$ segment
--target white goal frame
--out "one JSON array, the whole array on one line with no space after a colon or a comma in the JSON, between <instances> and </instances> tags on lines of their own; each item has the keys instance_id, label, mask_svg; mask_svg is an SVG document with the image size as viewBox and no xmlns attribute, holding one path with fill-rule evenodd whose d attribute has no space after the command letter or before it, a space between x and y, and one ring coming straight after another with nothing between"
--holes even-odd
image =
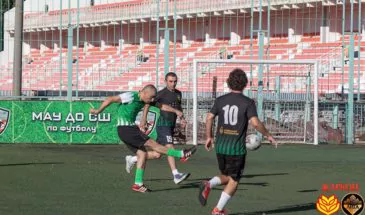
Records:
<instances>
[{"instance_id":1,"label":"white goal frame","mask_svg":"<svg viewBox=\"0 0 365 215\"><path fill-rule=\"evenodd\" d=\"M314 69L313 79L314 89L314 113L313 111L314 117L314 131L313 144L318 146L318 101L319 97L318 86L318 60L228 60L206 59L194 59L193 64L193 72L192 76L193 80L193 145L198 145L198 119L197 121L198 115L198 100L197 96L198 82L197 67L199 63L227 63L227 64L231 63L254 64L258 65L261 64L265 65L268 64L292 64L301 65L299 64L308 65L313 65Z\"/></svg>"}]
</instances>

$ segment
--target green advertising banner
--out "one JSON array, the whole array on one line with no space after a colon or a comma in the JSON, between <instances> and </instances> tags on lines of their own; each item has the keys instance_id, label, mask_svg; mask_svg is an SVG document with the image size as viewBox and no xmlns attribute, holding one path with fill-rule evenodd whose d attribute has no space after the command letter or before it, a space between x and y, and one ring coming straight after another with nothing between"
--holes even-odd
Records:
<instances>
[{"instance_id":1,"label":"green advertising banner","mask_svg":"<svg viewBox=\"0 0 365 215\"><path fill-rule=\"evenodd\" d=\"M98 115L89 114L90 108L98 108L102 102L87 102L43 101L0 101L0 143L48 143L71 144L119 144L120 142L117 134L116 123L116 115L119 104L113 104ZM147 120L149 126L148 135L156 139L155 123L159 116L159 108L151 107Z\"/></svg>"}]
</instances>

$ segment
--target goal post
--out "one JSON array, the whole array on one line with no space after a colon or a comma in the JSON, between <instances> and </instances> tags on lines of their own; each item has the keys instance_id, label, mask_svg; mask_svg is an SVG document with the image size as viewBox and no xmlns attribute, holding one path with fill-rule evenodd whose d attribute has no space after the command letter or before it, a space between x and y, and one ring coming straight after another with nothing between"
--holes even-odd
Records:
<instances>
[{"instance_id":1,"label":"goal post","mask_svg":"<svg viewBox=\"0 0 365 215\"><path fill-rule=\"evenodd\" d=\"M193 69L189 83L188 91L192 93L188 95L188 100L192 98L192 102L186 101L192 108L190 115L192 128L192 138L191 143L195 145L199 143L203 143L202 139L205 139L205 128L202 127L205 123L205 116L209 109L213 104L213 95L219 96L228 93L229 89L225 82L230 72L235 68L240 68L244 70L248 76L249 82L244 93L255 100L258 108L262 108L258 112L265 125L270 125L269 130L275 130L274 135L279 142L292 143L304 143L318 145L318 101L319 97L318 80L318 64L316 60L240 60L194 59L193 64ZM257 76L262 73L262 77ZM261 69L261 73L257 71ZM215 83L213 87L213 79Z\"/></svg>"}]
</instances>

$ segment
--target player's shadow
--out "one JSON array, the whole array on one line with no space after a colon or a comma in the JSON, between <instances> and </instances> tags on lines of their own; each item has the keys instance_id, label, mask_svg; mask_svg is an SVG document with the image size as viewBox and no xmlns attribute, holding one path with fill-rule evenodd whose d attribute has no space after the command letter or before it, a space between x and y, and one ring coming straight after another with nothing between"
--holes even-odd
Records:
<instances>
[{"instance_id":1,"label":"player's shadow","mask_svg":"<svg viewBox=\"0 0 365 215\"><path fill-rule=\"evenodd\" d=\"M186 182L191 182L189 183L184 183L181 185L191 185L193 184L199 186L200 183L205 180L209 180L211 178L200 178L196 179L187 179ZM265 182L242 182L242 181L238 184L242 185L257 186L262 186L264 187L269 185L269 183ZM144 181L159 182L170 181L173 179L167 178L169 179L165 178L167 179L147 179Z\"/></svg>"},{"instance_id":2,"label":"player's shadow","mask_svg":"<svg viewBox=\"0 0 365 215\"><path fill-rule=\"evenodd\" d=\"M262 174L250 174L244 175L241 177L246 178L251 178L265 176L276 176L285 175L289 175L289 173L267 173L269 174L264 173ZM161 178L159 179L148 179L144 181L148 181L159 182L167 181L171 181L173 179L169 178L165 178L161 179ZM201 177L203 178L197 178L189 179L186 181L198 181L209 180L212 178L206 177ZM268 184L266 183L239 183L241 184L252 185L265 186L262 184Z\"/></svg>"},{"instance_id":3,"label":"player's shadow","mask_svg":"<svg viewBox=\"0 0 365 215\"><path fill-rule=\"evenodd\" d=\"M28 163L18 163L4 164L0 164L0 167L15 166L21 166L36 165L53 165L64 164L64 162L44 162L38 163L34 162L30 163L32 162Z\"/></svg>"},{"instance_id":4,"label":"player's shadow","mask_svg":"<svg viewBox=\"0 0 365 215\"><path fill-rule=\"evenodd\" d=\"M241 186L238 186L237 190L249 190L245 188L247 187L245 186L259 186L264 187L269 186L269 184L265 182L252 183L248 183L240 182L239 185ZM222 190L223 192L224 188L222 187L216 187L212 189L217 190Z\"/></svg>"},{"instance_id":5,"label":"player's shadow","mask_svg":"<svg viewBox=\"0 0 365 215\"><path fill-rule=\"evenodd\" d=\"M269 186L269 183L265 182L259 182L253 183L243 182L238 183L241 185L255 186L259 186L264 187Z\"/></svg>"},{"instance_id":6,"label":"player's shadow","mask_svg":"<svg viewBox=\"0 0 365 215\"><path fill-rule=\"evenodd\" d=\"M251 178L265 176L276 176L285 175L289 175L289 173L267 173L267 174L266 173L262 174L247 174L245 175L244 173L242 177L245 178Z\"/></svg>"},{"instance_id":7,"label":"player's shadow","mask_svg":"<svg viewBox=\"0 0 365 215\"><path fill-rule=\"evenodd\" d=\"M198 188L200 183L205 180L209 180L211 178L207 178L206 177L202 178L188 179L186 182L188 183L184 183L178 187L174 188L169 188L158 190L157 191L175 190L184 189L194 188ZM272 176L289 175L289 173L264 173L262 174L252 174L244 175L243 178L251 178L265 176ZM265 182L242 182L242 181L238 184L246 186L259 186L264 187L269 186L269 183ZM171 181L171 178L165 178L163 179L148 179L144 181L158 182ZM238 190L246 190L248 189L242 188L238 188ZM216 188L215 189L219 190L222 188Z\"/></svg>"},{"instance_id":8,"label":"player's shadow","mask_svg":"<svg viewBox=\"0 0 365 215\"><path fill-rule=\"evenodd\" d=\"M315 203L305 203L307 204L293 205L282 207L280 207L276 209L270 210L266 210L250 212L238 213L231 213L231 215L253 215L272 214L276 214L285 213L298 212L311 210L315 210L316 208L316 207Z\"/></svg>"},{"instance_id":9,"label":"player's shadow","mask_svg":"<svg viewBox=\"0 0 365 215\"><path fill-rule=\"evenodd\" d=\"M199 182L190 182L182 184L177 187L169 188L157 189L153 189L152 192L169 191L173 190L190 189L197 189L199 186Z\"/></svg>"},{"instance_id":10,"label":"player's shadow","mask_svg":"<svg viewBox=\"0 0 365 215\"><path fill-rule=\"evenodd\" d=\"M157 190L153 190L153 192L166 191L172 190L189 189L194 188L198 188L201 182L201 181L209 179L207 178L203 178L201 179L191 179L186 180L186 182L179 185L179 187L170 188L166 188ZM246 182L241 182L238 184L242 185L247 186L259 186L264 187L269 186L269 184L265 182L250 183ZM144 181L167 181L165 180L171 181L171 179L148 179ZM238 187L237 190L249 190L242 187ZM220 187L216 187L213 189L218 190L222 190L224 189Z\"/></svg>"},{"instance_id":11,"label":"player's shadow","mask_svg":"<svg viewBox=\"0 0 365 215\"><path fill-rule=\"evenodd\" d=\"M302 193L315 192L320 191L317 189L310 189L306 190L300 190L296 192L298 192Z\"/></svg>"}]
</instances>

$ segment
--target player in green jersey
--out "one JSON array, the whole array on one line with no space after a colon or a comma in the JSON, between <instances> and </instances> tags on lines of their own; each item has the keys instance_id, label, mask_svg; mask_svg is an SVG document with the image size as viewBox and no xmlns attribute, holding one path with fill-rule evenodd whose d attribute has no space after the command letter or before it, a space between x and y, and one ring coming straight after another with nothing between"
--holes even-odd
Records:
<instances>
[{"instance_id":1,"label":"player in green jersey","mask_svg":"<svg viewBox=\"0 0 365 215\"><path fill-rule=\"evenodd\" d=\"M182 92L176 89L178 78L175 73L170 72L165 75L165 81L166 87L158 92L155 100L155 104L150 105L166 104L178 110L182 111ZM174 134L174 130L176 126L177 114L172 112L165 111L161 110L159 120L158 118L156 129L158 137L157 140L160 144L165 146L169 148L174 148L174 143L173 138ZM173 175L173 180L175 184L179 184L190 176L190 173L183 173L179 172L176 166L175 159L174 157L168 156L167 159ZM129 174L137 160L137 157L128 155L126 158L126 170ZM146 121L148 108L146 105L145 108L142 119L140 123L140 127L143 131L146 126ZM180 121L183 128L184 128L187 122L184 118L180 117ZM158 158L158 155L154 154L149 154L148 157L153 158ZM185 162L185 159L181 159L181 161Z\"/></svg>"},{"instance_id":2,"label":"player in green jersey","mask_svg":"<svg viewBox=\"0 0 365 215\"><path fill-rule=\"evenodd\" d=\"M131 150L137 155L137 165L134 185L132 186L132 190L143 193L151 191L143 184L143 177L147 159L149 154L155 156L159 153L180 158L188 158L196 151L196 147L184 150L175 150L161 145L142 132L136 124L135 125L136 118L140 110L146 105L154 101L158 90L152 85L147 85L139 92L129 92L114 96L108 97L101 105L98 109L91 109L89 113L95 114L99 114L112 103L120 103L117 118L117 129L119 137L127 146ZM158 105L161 110L173 112L177 114L177 116L183 116L182 112L167 105L162 104ZM151 153L147 153L146 146L155 152L155 154Z\"/></svg>"}]
</instances>

